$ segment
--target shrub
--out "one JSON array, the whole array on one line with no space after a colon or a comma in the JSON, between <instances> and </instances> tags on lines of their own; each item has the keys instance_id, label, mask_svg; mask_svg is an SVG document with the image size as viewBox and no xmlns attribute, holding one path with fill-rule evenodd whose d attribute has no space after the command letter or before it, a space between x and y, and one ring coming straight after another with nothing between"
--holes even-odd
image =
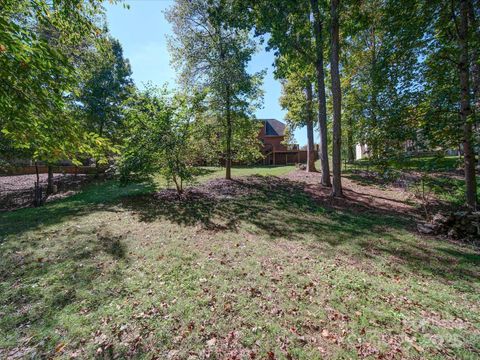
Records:
<instances>
[{"instance_id":1,"label":"shrub","mask_svg":"<svg viewBox=\"0 0 480 360\"><path fill-rule=\"evenodd\" d=\"M161 173L167 180L174 183L178 192L182 192L185 183L192 180L194 176L194 170L192 165L193 143L192 135L195 124L193 120L196 101L179 94L172 96L164 89L148 88L144 91L136 94L126 104L125 118L127 127L126 138L119 164L120 179L123 183L145 179L156 173Z\"/></svg>"}]
</instances>

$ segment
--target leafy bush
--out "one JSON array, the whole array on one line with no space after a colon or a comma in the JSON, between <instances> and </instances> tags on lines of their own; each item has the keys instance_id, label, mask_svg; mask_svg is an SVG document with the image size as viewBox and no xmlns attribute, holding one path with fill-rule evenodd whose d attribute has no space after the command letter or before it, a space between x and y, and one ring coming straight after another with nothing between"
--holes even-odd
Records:
<instances>
[{"instance_id":1,"label":"leafy bush","mask_svg":"<svg viewBox=\"0 0 480 360\"><path fill-rule=\"evenodd\" d=\"M185 182L191 181L194 176L193 160L193 128L196 124L193 120L197 102L195 98L189 98L179 94L172 96L164 89L160 89L149 87L145 91L137 93L127 102L125 111L126 127L126 138L119 164L120 179L124 183L146 179L155 173L161 173L167 180L174 183L178 192L182 193Z\"/></svg>"}]
</instances>

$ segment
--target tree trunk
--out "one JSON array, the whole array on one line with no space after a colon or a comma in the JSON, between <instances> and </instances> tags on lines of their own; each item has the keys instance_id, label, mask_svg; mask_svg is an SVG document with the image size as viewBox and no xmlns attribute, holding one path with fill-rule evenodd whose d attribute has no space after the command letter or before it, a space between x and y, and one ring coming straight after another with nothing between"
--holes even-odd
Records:
<instances>
[{"instance_id":1,"label":"tree trunk","mask_svg":"<svg viewBox=\"0 0 480 360\"><path fill-rule=\"evenodd\" d=\"M39 162L35 161L36 178L36 183L39 184L39 174L38 163Z\"/></svg>"},{"instance_id":2,"label":"tree trunk","mask_svg":"<svg viewBox=\"0 0 480 360\"><path fill-rule=\"evenodd\" d=\"M36 176L36 180L34 188L34 206L37 207L42 205L42 190L40 186L40 181L39 174L38 163L36 160L35 162Z\"/></svg>"},{"instance_id":3,"label":"tree trunk","mask_svg":"<svg viewBox=\"0 0 480 360\"><path fill-rule=\"evenodd\" d=\"M47 185L47 189L46 191L47 195L51 195L53 192L53 167L50 165L48 165L48 170Z\"/></svg>"},{"instance_id":4,"label":"tree trunk","mask_svg":"<svg viewBox=\"0 0 480 360\"><path fill-rule=\"evenodd\" d=\"M231 152L232 130L231 108L230 99L230 90L227 84L226 99L226 125L227 129L226 148L226 157L225 162L226 170L226 174L225 178L228 180L231 180Z\"/></svg>"},{"instance_id":5,"label":"tree trunk","mask_svg":"<svg viewBox=\"0 0 480 360\"><path fill-rule=\"evenodd\" d=\"M471 61L472 63L472 92L473 108L472 110L475 116L474 121L476 124L478 121L478 113L480 110L480 61L479 56L480 50L478 46L474 46L472 50L472 57ZM469 0L468 7L469 5L469 14L470 28L472 28L474 32L474 36L478 39L480 38L480 31L475 14L474 4L472 0Z\"/></svg>"},{"instance_id":6,"label":"tree trunk","mask_svg":"<svg viewBox=\"0 0 480 360\"><path fill-rule=\"evenodd\" d=\"M95 174L94 176L97 180L100 176L99 161L99 159L98 158L97 158L93 160L95 160ZM104 120L100 120L99 132L99 136L102 137L103 137Z\"/></svg>"},{"instance_id":7,"label":"tree trunk","mask_svg":"<svg viewBox=\"0 0 480 360\"><path fill-rule=\"evenodd\" d=\"M350 164L354 163L355 159L355 150L353 140L353 121L351 117L348 118L347 140L347 162Z\"/></svg>"},{"instance_id":8,"label":"tree trunk","mask_svg":"<svg viewBox=\"0 0 480 360\"><path fill-rule=\"evenodd\" d=\"M471 60L472 66L472 72L471 76L472 82L472 102L473 128L475 133L477 133L479 129L480 121L480 76L480 51L479 47L474 45L472 51L472 56ZM473 31L474 38L480 39L480 29L476 19L475 10L474 4L472 0L469 0L468 4L469 10L469 18L470 24L469 26ZM476 162L476 166L480 164L480 155Z\"/></svg>"},{"instance_id":9,"label":"tree trunk","mask_svg":"<svg viewBox=\"0 0 480 360\"><path fill-rule=\"evenodd\" d=\"M311 81L307 80L306 85L306 106L307 118L306 122L307 132L307 166L306 168L307 172L316 172L315 163L315 154L314 137L313 114L312 110L313 98L313 93Z\"/></svg>"},{"instance_id":10,"label":"tree trunk","mask_svg":"<svg viewBox=\"0 0 480 360\"><path fill-rule=\"evenodd\" d=\"M460 115L463 126L463 140L464 162L464 167L466 187L466 199L467 205L471 210L476 210L476 185L475 162L475 156L473 146L472 129L473 125L470 118L471 111L470 102L470 95L468 45L468 0L460 0L460 16L458 30L458 35L460 50L460 55L458 64L461 94L460 107Z\"/></svg>"},{"instance_id":11,"label":"tree trunk","mask_svg":"<svg viewBox=\"0 0 480 360\"><path fill-rule=\"evenodd\" d=\"M339 69L339 15L339 0L331 0L331 62L330 66L331 74L333 108L333 137L332 156L333 184L332 195L338 197L343 197L341 178L341 89Z\"/></svg>"},{"instance_id":12,"label":"tree trunk","mask_svg":"<svg viewBox=\"0 0 480 360\"><path fill-rule=\"evenodd\" d=\"M311 9L314 17L313 28L315 39L315 60L316 78L318 97L318 119L320 134L320 147L321 169L321 181L322 185L330 187L331 186L329 165L328 158L327 127L326 100L324 75L323 54L323 47L322 24L319 8L318 0L310 0Z\"/></svg>"}]
</instances>

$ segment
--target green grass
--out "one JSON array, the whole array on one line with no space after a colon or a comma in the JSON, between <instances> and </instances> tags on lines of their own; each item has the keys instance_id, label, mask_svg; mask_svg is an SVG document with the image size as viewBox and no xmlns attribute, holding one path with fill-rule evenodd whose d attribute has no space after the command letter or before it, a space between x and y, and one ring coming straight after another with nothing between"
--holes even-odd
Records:
<instances>
[{"instance_id":1,"label":"green grass","mask_svg":"<svg viewBox=\"0 0 480 360\"><path fill-rule=\"evenodd\" d=\"M462 166L462 160L455 156L433 157L435 156L426 156L422 157L403 157L387 159L380 162L372 160L366 159L356 161L355 165L348 165L348 168L368 168L373 171L377 171L383 168L382 167L395 170L408 171L453 171Z\"/></svg>"},{"instance_id":2,"label":"green grass","mask_svg":"<svg viewBox=\"0 0 480 360\"><path fill-rule=\"evenodd\" d=\"M120 187L114 181L92 185L79 194L36 209L25 209L0 215L0 359L15 353L25 357L136 358L235 358L317 359L392 356L399 358L479 358L480 315L479 251L473 247L420 237L409 231L410 225L399 213L385 214L336 210L313 201L296 183L275 176L290 170L279 168L237 169L234 176L261 173L256 181L243 184L250 191L242 196L220 200L200 197L194 201L158 201L148 195L155 188L150 184ZM200 181L215 176L215 170L204 174Z\"/></svg>"},{"instance_id":3,"label":"green grass","mask_svg":"<svg viewBox=\"0 0 480 360\"><path fill-rule=\"evenodd\" d=\"M427 192L431 193L448 207L455 208L462 207L465 203L465 182L461 173L456 173L457 169L462 167L462 162L457 156L450 156L448 157L409 157L387 160L382 163L377 162L366 159L358 161L355 164L347 165L345 175L353 180L369 185L387 184L395 181L409 173L414 172L420 173L426 186ZM374 172L380 175L371 178L359 177L354 170L366 170ZM421 187L420 179L415 182L409 180L410 190L414 192ZM477 193L480 194L480 182L477 181Z\"/></svg>"},{"instance_id":4,"label":"green grass","mask_svg":"<svg viewBox=\"0 0 480 360\"><path fill-rule=\"evenodd\" d=\"M237 177L253 175L268 176L280 176L285 174L291 171L295 168L292 164L287 166L237 166L232 168L232 177ZM199 174L194 181L194 183L199 183L215 178L220 178L225 177L225 168L221 167L201 167L199 170ZM166 183L164 179L160 175L154 178L156 184L160 187L170 186L170 184Z\"/></svg>"}]
</instances>

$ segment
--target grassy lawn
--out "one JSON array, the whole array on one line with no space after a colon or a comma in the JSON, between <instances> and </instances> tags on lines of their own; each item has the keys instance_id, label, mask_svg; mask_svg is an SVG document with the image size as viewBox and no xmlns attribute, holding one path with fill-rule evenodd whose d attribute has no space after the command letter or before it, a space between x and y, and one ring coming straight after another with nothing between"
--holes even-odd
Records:
<instances>
[{"instance_id":1,"label":"grassy lawn","mask_svg":"<svg viewBox=\"0 0 480 360\"><path fill-rule=\"evenodd\" d=\"M277 177L290 171L293 167L236 168L234 176L258 174L255 181L242 183L247 192L240 196L221 199L198 198L193 201L160 201L150 195L156 185L145 184L120 187L113 181L92 185L77 195L44 206L0 214L0 357L118 358L225 359L245 358L272 359L372 358L452 358L475 359L480 356L480 312L479 251L473 247L418 236L410 231L410 225L401 215L335 210L312 200L298 183ZM219 168L205 170L200 182L223 174Z\"/></svg>"}]
</instances>

